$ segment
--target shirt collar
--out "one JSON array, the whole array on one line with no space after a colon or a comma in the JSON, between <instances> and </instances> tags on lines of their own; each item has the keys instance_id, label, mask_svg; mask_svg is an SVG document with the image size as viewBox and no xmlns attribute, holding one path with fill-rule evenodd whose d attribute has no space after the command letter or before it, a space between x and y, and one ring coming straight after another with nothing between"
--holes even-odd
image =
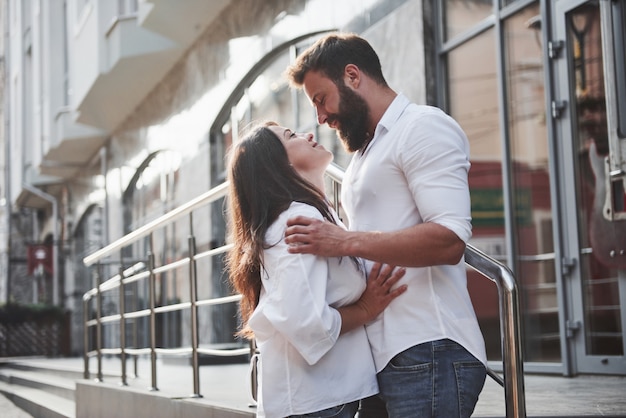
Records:
<instances>
[{"instance_id":1,"label":"shirt collar","mask_svg":"<svg viewBox=\"0 0 626 418\"><path fill-rule=\"evenodd\" d=\"M396 122L410 103L409 99L400 92L394 99L389 106L378 123L375 130L374 136L362 153L363 154L368 150L377 139L385 134Z\"/></svg>"},{"instance_id":2,"label":"shirt collar","mask_svg":"<svg viewBox=\"0 0 626 418\"><path fill-rule=\"evenodd\" d=\"M399 118L406 108L410 103L409 99L401 93L399 93L392 102L387 109L380 120L376 129L378 131L380 126L387 130L391 128Z\"/></svg>"}]
</instances>

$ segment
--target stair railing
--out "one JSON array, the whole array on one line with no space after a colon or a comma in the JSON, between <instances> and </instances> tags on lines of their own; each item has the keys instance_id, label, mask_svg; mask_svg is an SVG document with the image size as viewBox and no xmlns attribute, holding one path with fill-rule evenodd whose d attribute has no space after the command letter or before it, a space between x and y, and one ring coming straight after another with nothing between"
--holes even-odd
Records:
<instances>
[{"instance_id":1,"label":"stair railing","mask_svg":"<svg viewBox=\"0 0 626 418\"><path fill-rule=\"evenodd\" d=\"M103 381L102 364L102 355L119 355L121 362L121 385L127 385L126 358L131 355L135 360L135 376L138 356L149 355L151 367L151 390L157 390L157 356L190 356L193 382L193 397L201 397L199 377L199 355L230 356L255 355L254 343L249 348L231 349L216 349L199 346L197 309L201 306L218 305L238 302L240 295L203 299L198 300L196 262L202 258L222 255L231 248L229 244L202 252L196 252L193 230L193 212L214 202L226 195L228 184L223 183L87 256L83 260L85 266L95 266L97 285L84 294L84 378L90 378L89 359L95 356L97 360L97 381ZM468 244L465 251L465 263L494 282L498 288L503 371L503 378L488 368L488 375L504 387L507 418L526 418L520 326L519 298L516 280L509 268ZM188 256L160 265L156 265L153 239L155 232L185 217L189 220ZM156 314L186 310L191 310L190 321L191 340L188 346L177 348L156 348ZM190 294L190 302L155 306L155 283L158 275L187 265ZM126 320L148 318L150 347L136 348L127 348L125 324ZM125 305L125 287L130 284L148 279L149 291L149 308L127 312ZM149 253L146 260L124 269L123 250L137 242L148 238ZM339 194L343 176L343 169L331 164L326 172L331 184L333 202L339 202ZM118 323L120 347L104 348L102 326L108 323ZM119 313L104 316L102 312L103 292L116 292L119 299ZM103 266L117 263L119 267L117 275L103 280ZM90 347L89 334L93 328L95 333L95 347ZM95 318L90 318L90 305L96 303ZM256 394L256 386L253 378L251 393Z\"/></svg>"}]
</instances>

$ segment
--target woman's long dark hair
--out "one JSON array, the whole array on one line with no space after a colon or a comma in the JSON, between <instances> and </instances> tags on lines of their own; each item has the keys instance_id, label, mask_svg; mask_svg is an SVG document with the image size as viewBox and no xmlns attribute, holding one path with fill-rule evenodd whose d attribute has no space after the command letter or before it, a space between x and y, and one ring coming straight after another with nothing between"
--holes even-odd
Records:
<instances>
[{"instance_id":1,"label":"woman's long dark hair","mask_svg":"<svg viewBox=\"0 0 626 418\"><path fill-rule=\"evenodd\" d=\"M235 291L241 294L240 309L242 325L239 335L249 338L253 337L252 332L247 325L247 321L258 304L261 286L262 251L274 243L265 243L265 235L268 228L294 201L306 203L317 208L328 221L335 223L323 192L299 175L290 164L285 148L281 141L268 126L277 125L271 121L253 129L239 142L232 147L229 154L228 178L229 184L228 204L230 240L235 246L226 256L226 265L231 283Z\"/></svg>"}]
</instances>

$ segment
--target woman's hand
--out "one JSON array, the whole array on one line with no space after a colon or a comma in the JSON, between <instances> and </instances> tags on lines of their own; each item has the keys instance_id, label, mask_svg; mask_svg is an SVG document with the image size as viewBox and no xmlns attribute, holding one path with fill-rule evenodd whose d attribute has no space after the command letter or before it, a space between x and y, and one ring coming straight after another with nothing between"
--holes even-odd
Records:
<instances>
[{"instance_id":1,"label":"woman's hand","mask_svg":"<svg viewBox=\"0 0 626 418\"><path fill-rule=\"evenodd\" d=\"M406 284L393 288L406 272L406 268L395 268L395 266L383 265L380 263L375 263L368 277L366 289L361 296L358 301L353 304L338 309L342 319L341 335L342 334L372 321L396 298L406 291L407 287Z\"/></svg>"},{"instance_id":2,"label":"woman's hand","mask_svg":"<svg viewBox=\"0 0 626 418\"><path fill-rule=\"evenodd\" d=\"M406 291L407 284L392 289L395 284L406 274L406 268L395 268L395 266L384 265L380 263L375 263L372 268L367 281L367 286L360 298L356 303L366 312L367 322L374 320L394 299Z\"/></svg>"}]
</instances>

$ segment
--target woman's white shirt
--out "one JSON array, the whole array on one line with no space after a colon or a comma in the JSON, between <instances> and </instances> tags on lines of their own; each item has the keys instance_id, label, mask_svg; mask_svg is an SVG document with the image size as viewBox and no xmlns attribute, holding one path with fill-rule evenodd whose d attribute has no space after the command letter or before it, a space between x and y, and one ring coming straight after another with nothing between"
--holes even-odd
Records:
<instances>
[{"instance_id":1,"label":"woman's white shirt","mask_svg":"<svg viewBox=\"0 0 626 418\"><path fill-rule=\"evenodd\" d=\"M263 253L262 286L259 303L249 321L249 325L254 332L260 353L257 417L282 417L313 412L360 399L378 392L375 367L364 326L339 336L341 325L340 314L335 308L356 302L366 287L365 275L350 258L328 258L305 254L289 254L284 239L287 219L300 215L323 220L319 211L310 205L295 202L269 227L265 242L270 246Z\"/></svg>"}]
</instances>

